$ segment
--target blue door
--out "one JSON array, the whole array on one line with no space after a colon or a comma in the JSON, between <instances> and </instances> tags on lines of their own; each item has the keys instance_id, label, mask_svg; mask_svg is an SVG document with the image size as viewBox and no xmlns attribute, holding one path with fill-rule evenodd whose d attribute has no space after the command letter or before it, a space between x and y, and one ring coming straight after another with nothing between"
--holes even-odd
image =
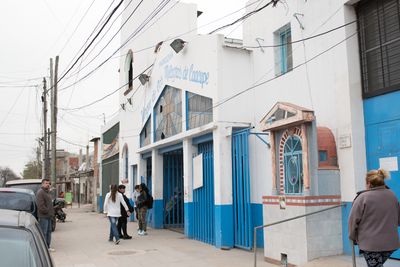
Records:
<instances>
[{"instance_id":1,"label":"blue door","mask_svg":"<svg viewBox=\"0 0 400 267\"><path fill-rule=\"evenodd\" d=\"M163 179L164 187L163 185L164 212L164 228L179 228L183 229L184 223L184 205L183 182L183 154L182 149L174 151L163 153Z\"/></svg>"},{"instance_id":2,"label":"blue door","mask_svg":"<svg viewBox=\"0 0 400 267\"><path fill-rule=\"evenodd\" d=\"M200 241L211 244L215 244L215 235L214 226L215 222L214 215L214 173L213 150L213 142L204 143L198 144L198 154L203 154L203 186L194 190L193 191L193 238Z\"/></svg>"},{"instance_id":3,"label":"blue door","mask_svg":"<svg viewBox=\"0 0 400 267\"><path fill-rule=\"evenodd\" d=\"M250 190L250 178L248 145L249 129L247 129L234 133L232 136L232 175L233 199L234 221L234 245L237 247L250 250L252 249L253 239L253 229L251 209Z\"/></svg>"},{"instance_id":4,"label":"blue door","mask_svg":"<svg viewBox=\"0 0 400 267\"><path fill-rule=\"evenodd\" d=\"M366 126L367 159L367 164L368 170L375 169L379 169L379 158L392 157L397 158L398 167L400 166L399 162L400 152L400 119L391 121L372 124ZM391 171L390 174L391 178L386 181L386 183L396 194L400 200L400 171ZM395 258L400 259L400 250L395 251L391 257Z\"/></svg>"}]
</instances>

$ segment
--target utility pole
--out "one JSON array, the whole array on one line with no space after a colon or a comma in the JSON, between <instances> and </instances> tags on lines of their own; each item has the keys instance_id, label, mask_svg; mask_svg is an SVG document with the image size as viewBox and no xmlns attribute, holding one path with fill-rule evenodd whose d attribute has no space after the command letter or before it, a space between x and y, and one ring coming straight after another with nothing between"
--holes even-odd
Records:
<instances>
[{"instance_id":1,"label":"utility pole","mask_svg":"<svg viewBox=\"0 0 400 267\"><path fill-rule=\"evenodd\" d=\"M46 83L46 79L44 76L43 81L43 93L42 97L43 107L43 135L44 133L43 140L44 146L43 155L42 174L42 179L45 178L49 178L45 176L48 174L48 158L47 149L48 151L47 142L47 92Z\"/></svg>"},{"instance_id":2,"label":"utility pole","mask_svg":"<svg viewBox=\"0 0 400 267\"><path fill-rule=\"evenodd\" d=\"M38 146L36 151L37 163L37 173L36 177L40 177L40 168L43 166L40 164L41 160L41 143L40 138L37 139L38 143Z\"/></svg>"},{"instance_id":3,"label":"utility pole","mask_svg":"<svg viewBox=\"0 0 400 267\"><path fill-rule=\"evenodd\" d=\"M56 56L55 63L54 76L53 85L51 89L51 180L55 187L57 196L56 177L56 159L57 161L56 154L56 149L57 127L57 98L58 76L58 70L59 56ZM52 59L50 60L51 68L52 70Z\"/></svg>"}]
</instances>

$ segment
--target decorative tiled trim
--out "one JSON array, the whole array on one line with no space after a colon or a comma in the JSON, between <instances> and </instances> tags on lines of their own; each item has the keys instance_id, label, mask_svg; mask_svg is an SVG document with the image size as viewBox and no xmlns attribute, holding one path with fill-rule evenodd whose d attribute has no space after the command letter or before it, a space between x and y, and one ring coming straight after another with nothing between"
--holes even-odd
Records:
<instances>
[{"instance_id":1,"label":"decorative tiled trim","mask_svg":"<svg viewBox=\"0 0 400 267\"><path fill-rule=\"evenodd\" d=\"M341 196L339 195L332 195L330 196L284 196L286 200L286 202L285 200L287 206L320 206L339 205L341 202ZM283 196L263 196L263 204L268 205L279 205L279 198Z\"/></svg>"}]
</instances>

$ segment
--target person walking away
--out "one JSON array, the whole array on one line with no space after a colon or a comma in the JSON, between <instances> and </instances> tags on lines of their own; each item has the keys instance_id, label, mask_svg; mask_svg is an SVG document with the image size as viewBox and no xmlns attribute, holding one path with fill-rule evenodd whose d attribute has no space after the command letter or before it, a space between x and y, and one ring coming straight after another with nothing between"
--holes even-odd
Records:
<instances>
[{"instance_id":1,"label":"person walking away","mask_svg":"<svg viewBox=\"0 0 400 267\"><path fill-rule=\"evenodd\" d=\"M140 194L137 198L137 208L139 211L138 219L139 223L139 226L138 235L147 235L147 224L146 220L147 210L147 203L149 193L148 190L147 186L143 183L142 182L139 186L139 190Z\"/></svg>"},{"instance_id":2,"label":"person walking away","mask_svg":"<svg viewBox=\"0 0 400 267\"><path fill-rule=\"evenodd\" d=\"M129 217L121 202L120 206L121 214L122 215L118 219L117 229L119 234L119 237L125 239L131 239L132 237L133 236L129 236L127 230L127 218ZM133 213L133 208L129 202L129 200L125 195L125 185L119 185L118 188L118 192L122 194L124 201L126 204L128 208L129 212Z\"/></svg>"},{"instance_id":3,"label":"person walking away","mask_svg":"<svg viewBox=\"0 0 400 267\"><path fill-rule=\"evenodd\" d=\"M400 247L398 231L398 227L400 224L400 205L394 193L385 184L385 180L389 175L384 169L369 171L366 176L366 190L357 193L356 199L354 199L348 222L349 234L349 238L359 245L360 252L362 252L367 263L368 267L381 267L394 251Z\"/></svg>"},{"instance_id":4,"label":"person walking away","mask_svg":"<svg viewBox=\"0 0 400 267\"><path fill-rule=\"evenodd\" d=\"M139 219L137 218L139 218L138 214L139 212L137 206L137 199L140 194L139 187L140 187L139 185L135 185L135 189L132 195L133 203L134 201L134 207L135 215L137 222Z\"/></svg>"},{"instance_id":5,"label":"person walking away","mask_svg":"<svg viewBox=\"0 0 400 267\"><path fill-rule=\"evenodd\" d=\"M117 227L117 222L119 217L121 217L121 203L128 216L130 216L130 213L128 207L125 202L123 198L122 194L117 191L117 185L113 184L111 187L111 191L107 193L104 201L104 205L103 209L104 213L106 213L108 218L110 222L110 226L109 241L112 242L115 237L115 244L118 245L120 241L120 239Z\"/></svg>"},{"instance_id":6,"label":"person walking away","mask_svg":"<svg viewBox=\"0 0 400 267\"><path fill-rule=\"evenodd\" d=\"M36 199L38 210L38 220L40 227L42 231L48 247L49 251L56 251L50 247L51 241L52 223L52 219L54 215L54 210L51 196L50 191L50 180L45 177L42 181L41 186L36 195Z\"/></svg>"}]
</instances>

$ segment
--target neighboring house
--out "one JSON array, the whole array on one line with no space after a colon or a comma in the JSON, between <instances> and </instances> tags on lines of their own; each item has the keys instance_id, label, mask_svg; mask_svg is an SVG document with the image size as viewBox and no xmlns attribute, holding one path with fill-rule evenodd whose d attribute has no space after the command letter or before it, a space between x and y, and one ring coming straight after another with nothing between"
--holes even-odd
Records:
<instances>
[{"instance_id":1,"label":"neighboring house","mask_svg":"<svg viewBox=\"0 0 400 267\"><path fill-rule=\"evenodd\" d=\"M318 257L350 252L347 230L347 218L355 193L364 188L366 168L391 167L392 176L398 177L398 153L396 139L400 123L400 111L392 109L400 99L397 89L397 44L400 39L387 39L399 35L398 9L388 8L398 3L393 0L366 0L360 1L328 0L324 1L286 1L265 9L243 21L243 40L226 39L222 34L196 35L197 13L196 5L171 2L148 29L142 31L124 46L120 64L120 114L102 129L102 196L107 192L110 183L128 182L128 195L137 183L146 182L155 198L150 218L152 227L182 229L186 236L223 248L237 247L251 250L253 243L253 227L345 203L344 207L269 228L257 235L257 246L265 246L265 259L274 262L284 261L294 264L301 264ZM148 0L122 30L123 43L139 27L151 10L156 10L157 0ZM263 4L251 0L247 5L246 13L256 9ZM398 180L393 179L389 183L400 196ZM125 11L124 19L140 1L135 1ZM141 50L153 45L154 49Z\"/></svg>"}]
</instances>

